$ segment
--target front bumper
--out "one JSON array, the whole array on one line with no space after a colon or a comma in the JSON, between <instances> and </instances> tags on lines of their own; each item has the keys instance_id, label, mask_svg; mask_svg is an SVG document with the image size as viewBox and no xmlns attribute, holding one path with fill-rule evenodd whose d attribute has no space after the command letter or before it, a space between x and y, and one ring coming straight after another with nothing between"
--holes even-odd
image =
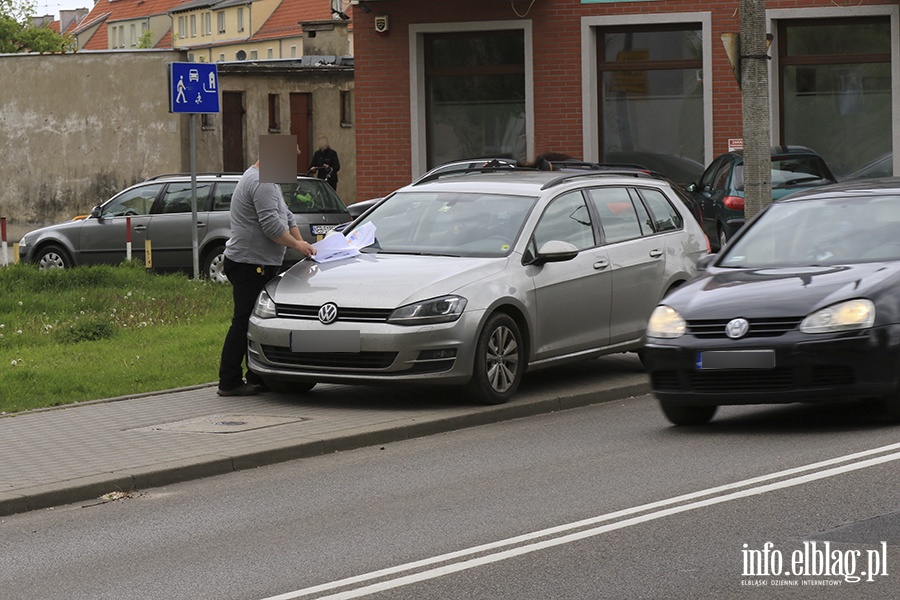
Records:
<instances>
[{"instance_id":1,"label":"front bumper","mask_svg":"<svg viewBox=\"0 0 900 600\"><path fill-rule=\"evenodd\" d=\"M484 311L466 311L456 322L417 326L394 325L386 322L338 321L326 326L317 320L280 317L265 319L251 317L248 335L248 367L256 373L286 380L346 383L410 382L415 383L464 384L470 380L474 363L474 349ZM299 331L354 331L360 331L360 353L303 351L296 352L291 349L292 333Z\"/></svg>"},{"instance_id":2,"label":"front bumper","mask_svg":"<svg viewBox=\"0 0 900 600\"><path fill-rule=\"evenodd\" d=\"M880 397L895 393L900 387L900 325L895 324L862 331L833 334L813 335L792 331L777 337L738 340L722 339L698 339L691 334L675 340L648 340L643 349L643 356L649 374L654 395L660 400L679 405L717 405L774 404L800 402L816 403L858 398ZM699 370L697 366L697 352L727 350L752 350L773 349L775 353L775 367L770 369L731 369Z\"/></svg>"}]
</instances>

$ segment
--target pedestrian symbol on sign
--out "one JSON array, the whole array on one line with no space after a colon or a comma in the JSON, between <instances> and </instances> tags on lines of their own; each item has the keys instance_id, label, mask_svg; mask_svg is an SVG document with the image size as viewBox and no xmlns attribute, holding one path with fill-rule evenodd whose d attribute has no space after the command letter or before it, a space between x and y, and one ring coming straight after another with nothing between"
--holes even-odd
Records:
<instances>
[{"instance_id":1,"label":"pedestrian symbol on sign","mask_svg":"<svg viewBox=\"0 0 900 600\"><path fill-rule=\"evenodd\" d=\"M177 90L176 103L187 103L186 97L184 92L186 87L183 80L183 76L181 76L177 85Z\"/></svg>"}]
</instances>

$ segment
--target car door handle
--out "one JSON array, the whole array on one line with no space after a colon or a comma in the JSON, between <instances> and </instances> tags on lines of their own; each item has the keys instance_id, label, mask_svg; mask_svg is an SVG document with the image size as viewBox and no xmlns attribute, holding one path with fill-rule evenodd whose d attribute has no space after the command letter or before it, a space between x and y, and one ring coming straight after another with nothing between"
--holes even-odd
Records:
<instances>
[{"instance_id":1,"label":"car door handle","mask_svg":"<svg viewBox=\"0 0 900 600\"><path fill-rule=\"evenodd\" d=\"M663 251L659 249L654 249L649 252L649 256L655 258L657 258L663 255Z\"/></svg>"},{"instance_id":2,"label":"car door handle","mask_svg":"<svg viewBox=\"0 0 900 600\"><path fill-rule=\"evenodd\" d=\"M599 260L593 264L593 268L596 270L600 270L604 269L609 266L609 261L607 260Z\"/></svg>"},{"instance_id":3,"label":"car door handle","mask_svg":"<svg viewBox=\"0 0 900 600\"><path fill-rule=\"evenodd\" d=\"M206 223L202 222L197 222L197 228L204 228L207 226Z\"/></svg>"},{"instance_id":4,"label":"car door handle","mask_svg":"<svg viewBox=\"0 0 900 600\"><path fill-rule=\"evenodd\" d=\"M133 228L134 231L139 232L143 232L147 230L147 229L146 225L135 225Z\"/></svg>"}]
</instances>

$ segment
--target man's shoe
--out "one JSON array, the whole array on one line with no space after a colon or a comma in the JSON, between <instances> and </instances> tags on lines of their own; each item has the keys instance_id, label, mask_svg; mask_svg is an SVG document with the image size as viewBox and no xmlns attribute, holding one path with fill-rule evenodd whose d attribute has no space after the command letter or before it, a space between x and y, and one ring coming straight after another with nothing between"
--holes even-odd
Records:
<instances>
[{"instance_id":1,"label":"man's shoe","mask_svg":"<svg viewBox=\"0 0 900 600\"><path fill-rule=\"evenodd\" d=\"M246 383L235 388L225 389L219 387L216 395L225 397L248 396L258 395L257 387Z\"/></svg>"}]
</instances>

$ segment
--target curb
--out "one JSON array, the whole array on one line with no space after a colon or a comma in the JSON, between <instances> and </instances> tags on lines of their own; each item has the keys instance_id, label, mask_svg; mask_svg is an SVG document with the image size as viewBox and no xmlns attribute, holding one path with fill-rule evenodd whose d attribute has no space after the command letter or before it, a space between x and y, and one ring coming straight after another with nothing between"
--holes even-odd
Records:
<instances>
[{"instance_id":1,"label":"curb","mask_svg":"<svg viewBox=\"0 0 900 600\"><path fill-rule=\"evenodd\" d=\"M345 433L292 445L278 445L231 456L220 454L205 454L190 459L159 463L125 471L113 472L29 488L17 493L0 493L0 517L73 503L94 500L112 491L125 492L167 485L300 459L412 439L515 419L621 400L650 393L649 381L637 383L520 403L503 404L475 412L419 423L408 423L389 428L363 427ZM97 401L108 402L124 398ZM157 394L141 394L148 397Z\"/></svg>"}]
</instances>

